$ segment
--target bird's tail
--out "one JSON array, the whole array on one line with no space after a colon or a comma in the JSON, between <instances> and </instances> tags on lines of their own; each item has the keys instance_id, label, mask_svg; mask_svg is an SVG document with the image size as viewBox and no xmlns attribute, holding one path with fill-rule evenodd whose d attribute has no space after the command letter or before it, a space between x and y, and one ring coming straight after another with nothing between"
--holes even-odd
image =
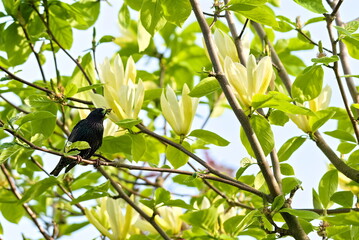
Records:
<instances>
[{"instance_id":1,"label":"bird's tail","mask_svg":"<svg viewBox=\"0 0 359 240\"><path fill-rule=\"evenodd\" d=\"M50 172L50 175L58 176L62 169L66 167L68 165L67 162L66 158L62 157L61 158L59 162L53 170L54 171Z\"/></svg>"}]
</instances>

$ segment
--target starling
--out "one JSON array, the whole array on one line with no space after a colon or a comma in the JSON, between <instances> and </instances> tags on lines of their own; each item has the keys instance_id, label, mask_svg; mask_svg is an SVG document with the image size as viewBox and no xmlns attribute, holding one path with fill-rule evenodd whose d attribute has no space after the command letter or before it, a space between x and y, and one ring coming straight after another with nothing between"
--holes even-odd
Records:
<instances>
[{"instance_id":1,"label":"starling","mask_svg":"<svg viewBox=\"0 0 359 240\"><path fill-rule=\"evenodd\" d=\"M91 157L102 144L103 133L104 129L103 122L105 115L111 111L111 109L96 108L86 118L78 122L73 129L68 139L69 142L84 141L88 142L91 148L81 150L77 157L80 159L83 158L87 159ZM66 167L65 172L66 173L74 167L77 163L72 159L62 156L58 164L50 174L56 176L60 173L62 169ZM68 151L75 150L77 149L71 149Z\"/></svg>"}]
</instances>

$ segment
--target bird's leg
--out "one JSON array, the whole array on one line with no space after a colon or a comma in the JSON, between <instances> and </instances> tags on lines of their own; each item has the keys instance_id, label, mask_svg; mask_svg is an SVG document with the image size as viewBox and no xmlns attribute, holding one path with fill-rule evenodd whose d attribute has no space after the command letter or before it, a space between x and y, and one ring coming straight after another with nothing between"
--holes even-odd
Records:
<instances>
[{"instance_id":1,"label":"bird's leg","mask_svg":"<svg viewBox=\"0 0 359 240\"><path fill-rule=\"evenodd\" d=\"M101 165L101 161L100 158L97 158L95 161L94 167L97 168Z\"/></svg>"},{"instance_id":2,"label":"bird's leg","mask_svg":"<svg viewBox=\"0 0 359 240\"><path fill-rule=\"evenodd\" d=\"M83 162L83 158L79 155L75 156L77 157L77 164L81 164L79 163Z\"/></svg>"}]
</instances>

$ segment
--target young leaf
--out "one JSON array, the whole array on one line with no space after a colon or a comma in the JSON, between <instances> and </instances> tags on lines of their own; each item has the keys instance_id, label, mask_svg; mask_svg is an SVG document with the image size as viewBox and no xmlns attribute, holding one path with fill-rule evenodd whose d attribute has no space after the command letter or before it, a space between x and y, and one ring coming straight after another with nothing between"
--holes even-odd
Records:
<instances>
[{"instance_id":1,"label":"young leaf","mask_svg":"<svg viewBox=\"0 0 359 240\"><path fill-rule=\"evenodd\" d=\"M312 58L311 61L315 63L321 63L327 65L330 63L339 61L339 57L336 55L329 57L316 58Z\"/></svg>"},{"instance_id":2,"label":"young leaf","mask_svg":"<svg viewBox=\"0 0 359 240\"><path fill-rule=\"evenodd\" d=\"M280 195L276 197L275 198L271 206L271 210L272 212L276 212L280 210L283 206L285 202L286 199L285 198L283 195Z\"/></svg>"},{"instance_id":3,"label":"young leaf","mask_svg":"<svg viewBox=\"0 0 359 240\"><path fill-rule=\"evenodd\" d=\"M338 129L333 131L329 131L323 132L326 134L332 137L345 141L353 142L356 143L356 140L354 136L346 131Z\"/></svg>"},{"instance_id":4,"label":"young leaf","mask_svg":"<svg viewBox=\"0 0 359 240\"><path fill-rule=\"evenodd\" d=\"M217 134L210 131L201 129L196 129L198 130L194 130L188 135L191 136L196 137L201 139L206 142L219 146L227 146L230 142L226 140Z\"/></svg>"},{"instance_id":5,"label":"young leaf","mask_svg":"<svg viewBox=\"0 0 359 240\"><path fill-rule=\"evenodd\" d=\"M189 94L192 97L200 97L205 96L211 93L220 89L220 86L217 79L213 77L207 77L209 78L205 78L198 83L192 90Z\"/></svg>"},{"instance_id":6,"label":"young leaf","mask_svg":"<svg viewBox=\"0 0 359 240\"><path fill-rule=\"evenodd\" d=\"M323 207L318 194L314 188L312 190L313 200L312 198L313 203L313 207L316 209L322 209Z\"/></svg>"},{"instance_id":7,"label":"young leaf","mask_svg":"<svg viewBox=\"0 0 359 240\"><path fill-rule=\"evenodd\" d=\"M305 102L303 101L308 101L318 97L322 90L324 72L321 66L319 65L312 65L314 66L307 67L303 72L298 75L293 84L292 89L292 95L295 100L301 103Z\"/></svg>"},{"instance_id":8,"label":"young leaf","mask_svg":"<svg viewBox=\"0 0 359 240\"><path fill-rule=\"evenodd\" d=\"M293 0L297 3L307 9L315 13L319 13L320 14L325 13L327 12L322 3L322 0Z\"/></svg>"},{"instance_id":9,"label":"young leaf","mask_svg":"<svg viewBox=\"0 0 359 240\"><path fill-rule=\"evenodd\" d=\"M22 204L29 201L34 198L42 194L49 188L59 183L57 179L55 177L51 176L49 177L44 179L36 183L29 188L25 193L20 201L20 204Z\"/></svg>"},{"instance_id":10,"label":"young leaf","mask_svg":"<svg viewBox=\"0 0 359 240\"><path fill-rule=\"evenodd\" d=\"M310 220L317 219L321 216L320 215L316 213L311 211L301 210L292 209L288 208L283 208L285 209L281 209L280 212L286 212L294 216L297 216L301 218Z\"/></svg>"},{"instance_id":11,"label":"young leaf","mask_svg":"<svg viewBox=\"0 0 359 240\"><path fill-rule=\"evenodd\" d=\"M186 164L188 160L189 156L184 153L176 148L175 148L170 145L168 145L166 149L166 156L168 160L172 165L176 169ZM190 151L190 146L187 142L183 142L182 144L186 149Z\"/></svg>"},{"instance_id":12,"label":"young leaf","mask_svg":"<svg viewBox=\"0 0 359 240\"><path fill-rule=\"evenodd\" d=\"M345 208L351 208L353 205L353 200L354 196L352 192L350 191L339 191L341 192L336 192L331 196L330 200L340 205Z\"/></svg>"},{"instance_id":13,"label":"young leaf","mask_svg":"<svg viewBox=\"0 0 359 240\"><path fill-rule=\"evenodd\" d=\"M253 129L262 147L265 154L266 155L267 155L271 152L274 147L274 139L273 132L272 132L270 124L268 122L264 117L256 115L254 115L250 118L250 122ZM254 153L250 145L246 135L243 129L244 128L241 128L240 133L240 138L248 153L253 157L255 157Z\"/></svg>"},{"instance_id":14,"label":"young leaf","mask_svg":"<svg viewBox=\"0 0 359 240\"><path fill-rule=\"evenodd\" d=\"M318 191L319 189L319 197L325 209L328 209L332 204L330 200L331 197L337 189L338 185L338 171L334 169L327 172L323 176L320 181Z\"/></svg>"},{"instance_id":15,"label":"young leaf","mask_svg":"<svg viewBox=\"0 0 359 240\"><path fill-rule=\"evenodd\" d=\"M155 32L160 30L165 25L166 21L160 1L148 0L143 0L142 7L141 6L140 16L141 22L144 28L145 28L153 37Z\"/></svg>"},{"instance_id":16,"label":"young leaf","mask_svg":"<svg viewBox=\"0 0 359 240\"><path fill-rule=\"evenodd\" d=\"M280 170L282 174L287 176L289 175L293 175L295 174L294 171L293 167L289 164L285 163L281 163L280 166Z\"/></svg>"},{"instance_id":17,"label":"young leaf","mask_svg":"<svg viewBox=\"0 0 359 240\"><path fill-rule=\"evenodd\" d=\"M146 141L143 135L141 134L130 134L130 136L132 140L132 146L131 151L133 160L137 162L140 161L141 158L144 154L146 150Z\"/></svg>"},{"instance_id":18,"label":"young leaf","mask_svg":"<svg viewBox=\"0 0 359 240\"><path fill-rule=\"evenodd\" d=\"M305 142L306 138L300 137L293 137L286 141L281 147L278 152L278 157L280 162L282 162L288 160L291 155Z\"/></svg>"},{"instance_id":19,"label":"young leaf","mask_svg":"<svg viewBox=\"0 0 359 240\"><path fill-rule=\"evenodd\" d=\"M177 1L169 0L161 0L161 4L163 9L164 16L166 20L175 24L180 27L182 26L182 25L187 19L191 13L192 8L190 2L186 0L175 0Z\"/></svg>"},{"instance_id":20,"label":"young leaf","mask_svg":"<svg viewBox=\"0 0 359 240\"><path fill-rule=\"evenodd\" d=\"M118 122L116 122L117 125L121 127L126 129L130 129L134 126L142 122L142 120L138 119L126 119L122 120Z\"/></svg>"}]
</instances>

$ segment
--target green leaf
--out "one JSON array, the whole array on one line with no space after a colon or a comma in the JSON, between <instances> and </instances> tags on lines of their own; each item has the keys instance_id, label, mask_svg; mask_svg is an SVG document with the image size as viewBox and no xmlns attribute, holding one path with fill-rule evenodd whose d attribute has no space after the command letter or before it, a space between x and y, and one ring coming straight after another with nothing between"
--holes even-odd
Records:
<instances>
[{"instance_id":1,"label":"green leaf","mask_svg":"<svg viewBox=\"0 0 359 240\"><path fill-rule=\"evenodd\" d=\"M45 191L51 187L57 184L59 184L58 180L55 177L51 176L49 177L44 179L36 183L29 188L25 193L20 201L20 204L22 204L31 200L41 195L42 193L43 195Z\"/></svg>"},{"instance_id":2,"label":"green leaf","mask_svg":"<svg viewBox=\"0 0 359 240\"><path fill-rule=\"evenodd\" d=\"M153 37L155 32L160 30L164 26L166 22L160 0L143 0L143 3L141 8L140 15L141 22L144 28L145 28Z\"/></svg>"},{"instance_id":3,"label":"green leaf","mask_svg":"<svg viewBox=\"0 0 359 240\"><path fill-rule=\"evenodd\" d=\"M130 24L131 19L130 12L128 8L127 4L124 3L120 9L120 10L118 14L118 21L120 26L124 29L128 29Z\"/></svg>"},{"instance_id":4,"label":"green leaf","mask_svg":"<svg viewBox=\"0 0 359 240\"><path fill-rule=\"evenodd\" d=\"M349 55L354 58L357 59L359 59L359 39L357 39L349 37L346 37L342 39L342 40L346 46L348 50ZM353 36L358 37L359 35L359 34L353 34Z\"/></svg>"},{"instance_id":5,"label":"green leaf","mask_svg":"<svg viewBox=\"0 0 359 240\"><path fill-rule=\"evenodd\" d=\"M278 25L274 12L268 7L264 5L257 5L257 6L246 4L238 3L240 4L234 4L230 5L228 9L238 13L251 20L259 23L273 27L278 27Z\"/></svg>"},{"instance_id":6,"label":"green leaf","mask_svg":"<svg viewBox=\"0 0 359 240\"><path fill-rule=\"evenodd\" d=\"M296 174L294 172L294 171L293 167L289 164L285 163L281 163L280 166L280 170L282 174L287 176L292 175Z\"/></svg>"},{"instance_id":7,"label":"green leaf","mask_svg":"<svg viewBox=\"0 0 359 240\"><path fill-rule=\"evenodd\" d=\"M186 0L175 0L177 1L169 0L161 0L162 9L163 9L164 16L166 20L175 24L180 27L182 26L182 25L187 19L191 13L192 9L190 2Z\"/></svg>"},{"instance_id":8,"label":"green leaf","mask_svg":"<svg viewBox=\"0 0 359 240\"><path fill-rule=\"evenodd\" d=\"M132 140L132 146L131 151L133 160L137 162L140 161L146 150L146 142L144 136L141 134L130 134L130 136Z\"/></svg>"},{"instance_id":9,"label":"green leaf","mask_svg":"<svg viewBox=\"0 0 359 240\"><path fill-rule=\"evenodd\" d=\"M311 11L315 13L319 13L320 14L325 13L327 12L322 3L322 0L294 0L296 3Z\"/></svg>"},{"instance_id":10,"label":"green leaf","mask_svg":"<svg viewBox=\"0 0 359 240\"><path fill-rule=\"evenodd\" d=\"M320 181L318 191L319 189L319 197L325 209L328 209L332 204L330 200L331 196L334 194L337 189L338 185L338 171L334 169L335 170L331 170L324 174Z\"/></svg>"},{"instance_id":11,"label":"green leaf","mask_svg":"<svg viewBox=\"0 0 359 240\"><path fill-rule=\"evenodd\" d=\"M176 148L171 146L172 145L168 145L166 149L166 156L168 160L175 169L176 169L186 164L188 160L189 156L184 153ZM191 147L190 146L187 142L183 142L182 145L184 147L188 150L191 151Z\"/></svg>"},{"instance_id":12,"label":"green leaf","mask_svg":"<svg viewBox=\"0 0 359 240\"><path fill-rule=\"evenodd\" d=\"M305 142L306 138L300 137L293 137L286 141L281 147L278 152L278 157L280 162L282 162L288 160L293 153Z\"/></svg>"},{"instance_id":13,"label":"green leaf","mask_svg":"<svg viewBox=\"0 0 359 240\"><path fill-rule=\"evenodd\" d=\"M259 141L259 142L263 149L265 155L267 155L273 150L274 146L274 139L273 132L272 132L270 124L268 122L264 117L256 115L254 115L250 118L250 122L253 129ZM251 156L255 158L255 155L251 147L243 128L241 128L240 133L240 138L247 151Z\"/></svg>"},{"instance_id":14,"label":"green leaf","mask_svg":"<svg viewBox=\"0 0 359 240\"><path fill-rule=\"evenodd\" d=\"M330 225L337 225L341 226L350 225L359 226L359 212L355 211L350 211L352 212L330 215L321 217L321 220L327 221Z\"/></svg>"},{"instance_id":15,"label":"green leaf","mask_svg":"<svg viewBox=\"0 0 359 240\"><path fill-rule=\"evenodd\" d=\"M248 158L243 158L241 161L241 166L243 166L239 168L236 173L236 179L239 179L242 175L246 169L252 165L253 165L252 161Z\"/></svg>"},{"instance_id":16,"label":"green leaf","mask_svg":"<svg viewBox=\"0 0 359 240\"><path fill-rule=\"evenodd\" d=\"M181 218L187 223L193 226L194 227L198 227L212 231L213 231L215 223L217 222L218 215L217 208L216 208L212 206L213 207L211 207L207 209L195 211L189 211L182 215Z\"/></svg>"},{"instance_id":17,"label":"green leaf","mask_svg":"<svg viewBox=\"0 0 359 240\"><path fill-rule=\"evenodd\" d=\"M196 129L198 130L194 130L188 135L191 136L196 137L201 139L206 142L219 146L227 146L230 142L226 140L217 134L210 131L201 129Z\"/></svg>"},{"instance_id":18,"label":"green leaf","mask_svg":"<svg viewBox=\"0 0 359 240\"><path fill-rule=\"evenodd\" d=\"M327 65L330 63L339 61L339 57L336 55L334 55L330 57L314 58L312 58L311 61L315 63L321 63Z\"/></svg>"},{"instance_id":19,"label":"green leaf","mask_svg":"<svg viewBox=\"0 0 359 240\"><path fill-rule=\"evenodd\" d=\"M326 110L317 111L316 114L316 116L310 118L309 120L309 124L312 130L312 132L314 132L316 131L330 119L335 115L335 112L331 111L330 109L326 109Z\"/></svg>"},{"instance_id":20,"label":"green leaf","mask_svg":"<svg viewBox=\"0 0 359 240\"><path fill-rule=\"evenodd\" d=\"M53 14L50 14L50 19L49 26L51 31L55 38L64 49L68 49L68 51L71 47L73 42L73 38L72 29L69 23L68 22Z\"/></svg>"},{"instance_id":21,"label":"green leaf","mask_svg":"<svg viewBox=\"0 0 359 240\"><path fill-rule=\"evenodd\" d=\"M188 204L182 200L178 199L174 200L169 200L165 202L166 207L167 206L174 207L178 207L183 208L188 210L192 210L194 209L192 205Z\"/></svg>"},{"instance_id":22,"label":"green leaf","mask_svg":"<svg viewBox=\"0 0 359 240\"><path fill-rule=\"evenodd\" d=\"M329 131L323 132L326 134L332 137L345 141L353 142L356 143L356 140L354 136L348 132L340 129L338 129L333 131Z\"/></svg>"},{"instance_id":23,"label":"green leaf","mask_svg":"<svg viewBox=\"0 0 359 240\"><path fill-rule=\"evenodd\" d=\"M192 97L196 97L199 98L207 95L220 89L221 88L219 84L217 79L213 77L208 77L203 79L191 90L192 91L188 94Z\"/></svg>"},{"instance_id":24,"label":"green leaf","mask_svg":"<svg viewBox=\"0 0 359 240\"><path fill-rule=\"evenodd\" d=\"M21 219L25 214L26 213L22 205L17 203L2 203L0 206L0 210L4 218L8 221L15 224L18 224Z\"/></svg>"},{"instance_id":25,"label":"green leaf","mask_svg":"<svg viewBox=\"0 0 359 240\"><path fill-rule=\"evenodd\" d=\"M0 164L4 163L6 160L15 155L22 149L23 149L22 147L14 143L5 143L0 145L1 149L0 158Z\"/></svg>"},{"instance_id":26,"label":"green leaf","mask_svg":"<svg viewBox=\"0 0 359 240\"><path fill-rule=\"evenodd\" d=\"M353 206L353 202L354 196L352 192L350 191L339 191L341 192L336 192L331 196L330 200L340 205L345 208L350 208Z\"/></svg>"},{"instance_id":27,"label":"green leaf","mask_svg":"<svg viewBox=\"0 0 359 240\"><path fill-rule=\"evenodd\" d=\"M97 84L93 84L91 85L78 88L77 93L78 93L94 89L97 89L103 86L105 84L101 83L95 83Z\"/></svg>"},{"instance_id":28,"label":"green leaf","mask_svg":"<svg viewBox=\"0 0 359 240\"><path fill-rule=\"evenodd\" d=\"M356 143L341 142L338 146L337 148L337 152L338 151L342 154L347 154L351 152L357 145Z\"/></svg>"},{"instance_id":29,"label":"green leaf","mask_svg":"<svg viewBox=\"0 0 359 240\"><path fill-rule=\"evenodd\" d=\"M313 200L312 198L313 203L313 207L316 209L322 209L323 207L320 199L318 194L314 188L312 188L312 192Z\"/></svg>"},{"instance_id":30,"label":"green leaf","mask_svg":"<svg viewBox=\"0 0 359 240\"><path fill-rule=\"evenodd\" d=\"M140 119L126 119L122 120L118 122L116 122L117 125L121 127L126 129L130 129L136 125L141 123L143 121Z\"/></svg>"},{"instance_id":31,"label":"green leaf","mask_svg":"<svg viewBox=\"0 0 359 240\"><path fill-rule=\"evenodd\" d=\"M74 198L71 202L71 204L76 204L80 202L89 200L94 199L100 198L102 197L109 196L108 192L107 192L111 185L110 181L106 181L106 182L97 186L91 187L93 186L87 186L87 191L83 194L75 199Z\"/></svg>"},{"instance_id":32,"label":"green leaf","mask_svg":"<svg viewBox=\"0 0 359 240\"><path fill-rule=\"evenodd\" d=\"M283 111L277 110L275 110L271 112L268 118L269 122L272 124L280 126L284 126L289 120L289 117Z\"/></svg>"},{"instance_id":33,"label":"green leaf","mask_svg":"<svg viewBox=\"0 0 359 240\"><path fill-rule=\"evenodd\" d=\"M305 102L303 101L308 101L318 97L322 90L324 72L321 66L319 65L312 65L314 66L307 67L302 73L298 75L294 82L292 86L292 95L295 100L301 103Z\"/></svg>"},{"instance_id":34,"label":"green leaf","mask_svg":"<svg viewBox=\"0 0 359 240\"><path fill-rule=\"evenodd\" d=\"M226 233L229 233L235 235L235 236L242 232L250 225L256 220L255 215L258 214L258 210L254 210L252 211L251 211L244 216L237 215L226 220L223 224L224 228Z\"/></svg>"},{"instance_id":35,"label":"green leaf","mask_svg":"<svg viewBox=\"0 0 359 240\"><path fill-rule=\"evenodd\" d=\"M132 141L129 135L123 135L121 136L107 136L103 138L102 147L101 145L100 151L106 153L110 154L121 153L121 152L128 156L131 156L131 151Z\"/></svg>"},{"instance_id":36,"label":"green leaf","mask_svg":"<svg viewBox=\"0 0 359 240\"><path fill-rule=\"evenodd\" d=\"M279 211L281 212L286 212L294 216L297 216L301 218L310 220L317 219L321 216L320 215L314 212L305 210L299 210L287 208L284 208Z\"/></svg>"},{"instance_id":37,"label":"green leaf","mask_svg":"<svg viewBox=\"0 0 359 240\"><path fill-rule=\"evenodd\" d=\"M294 188L300 186L302 182L298 179L294 177L287 177L282 179L282 183L283 193L286 194L290 193Z\"/></svg>"},{"instance_id":38,"label":"green leaf","mask_svg":"<svg viewBox=\"0 0 359 240\"><path fill-rule=\"evenodd\" d=\"M272 212L276 212L280 210L283 206L286 200L284 196L283 195L279 195L277 196L276 196L271 206L271 210Z\"/></svg>"},{"instance_id":39,"label":"green leaf","mask_svg":"<svg viewBox=\"0 0 359 240\"><path fill-rule=\"evenodd\" d=\"M156 99L160 99L161 93L162 93L162 89L158 88L159 89L151 89L145 90L144 101L151 101Z\"/></svg>"},{"instance_id":40,"label":"green leaf","mask_svg":"<svg viewBox=\"0 0 359 240\"><path fill-rule=\"evenodd\" d=\"M64 93L66 97L71 97L77 93L78 91L78 89L76 85L72 83L70 83L66 85Z\"/></svg>"},{"instance_id":41,"label":"green leaf","mask_svg":"<svg viewBox=\"0 0 359 240\"><path fill-rule=\"evenodd\" d=\"M103 35L99 41L99 43L113 42L112 41L116 38L114 36L108 35L104 35L104 37Z\"/></svg>"},{"instance_id":42,"label":"green leaf","mask_svg":"<svg viewBox=\"0 0 359 240\"><path fill-rule=\"evenodd\" d=\"M84 141L80 141L72 142L68 141L65 145L65 147L64 152L66 153L70 153L70 151L77 150L82 150L91 148L88 142Z\"/></svg>"},{"instance_id":43,"label":"green leaf","mask_svg":"<svg viewBox=\"0 0 359 240\"><path fill-rule=\"evenodd\" d=\"M45 137L49 137L53 132L55 127L56 121L56 117L53 113L46 111L37 111L28 114L22 118L21 117L21 121L20 125L22 126L27 123L31 125L31 131L32 135L35 135L35 133L39 133L43 135Z\"/></svg>"},{"instance_id":44,"label":"green leaf","mask_svg":"<svg viewBox=\"0 0 359 240\"><path fill-rule=\"evenodd\" d=\"M267 94L257 94L253 96L252 102L252 106L254 110L262 108L273 108L287 113L294 114L310 115L314 115L314 114L310 109L303 107L298 106L291 103L292 99L285 95L285 94L274 91L272 91Z\"/></svg>"},{"instance_id":45,"label":"green leaf","mask_svg":"<svg viewBox=\"0 0 359 240\"><path fill-rule=\"evenodd\" d=\"M170 192L162 188L157 188L155 192L154 201L155 199L155 204L157 205L161 203L164 203L170 200L171 196Z\"/></svg>"}]
</instances>

